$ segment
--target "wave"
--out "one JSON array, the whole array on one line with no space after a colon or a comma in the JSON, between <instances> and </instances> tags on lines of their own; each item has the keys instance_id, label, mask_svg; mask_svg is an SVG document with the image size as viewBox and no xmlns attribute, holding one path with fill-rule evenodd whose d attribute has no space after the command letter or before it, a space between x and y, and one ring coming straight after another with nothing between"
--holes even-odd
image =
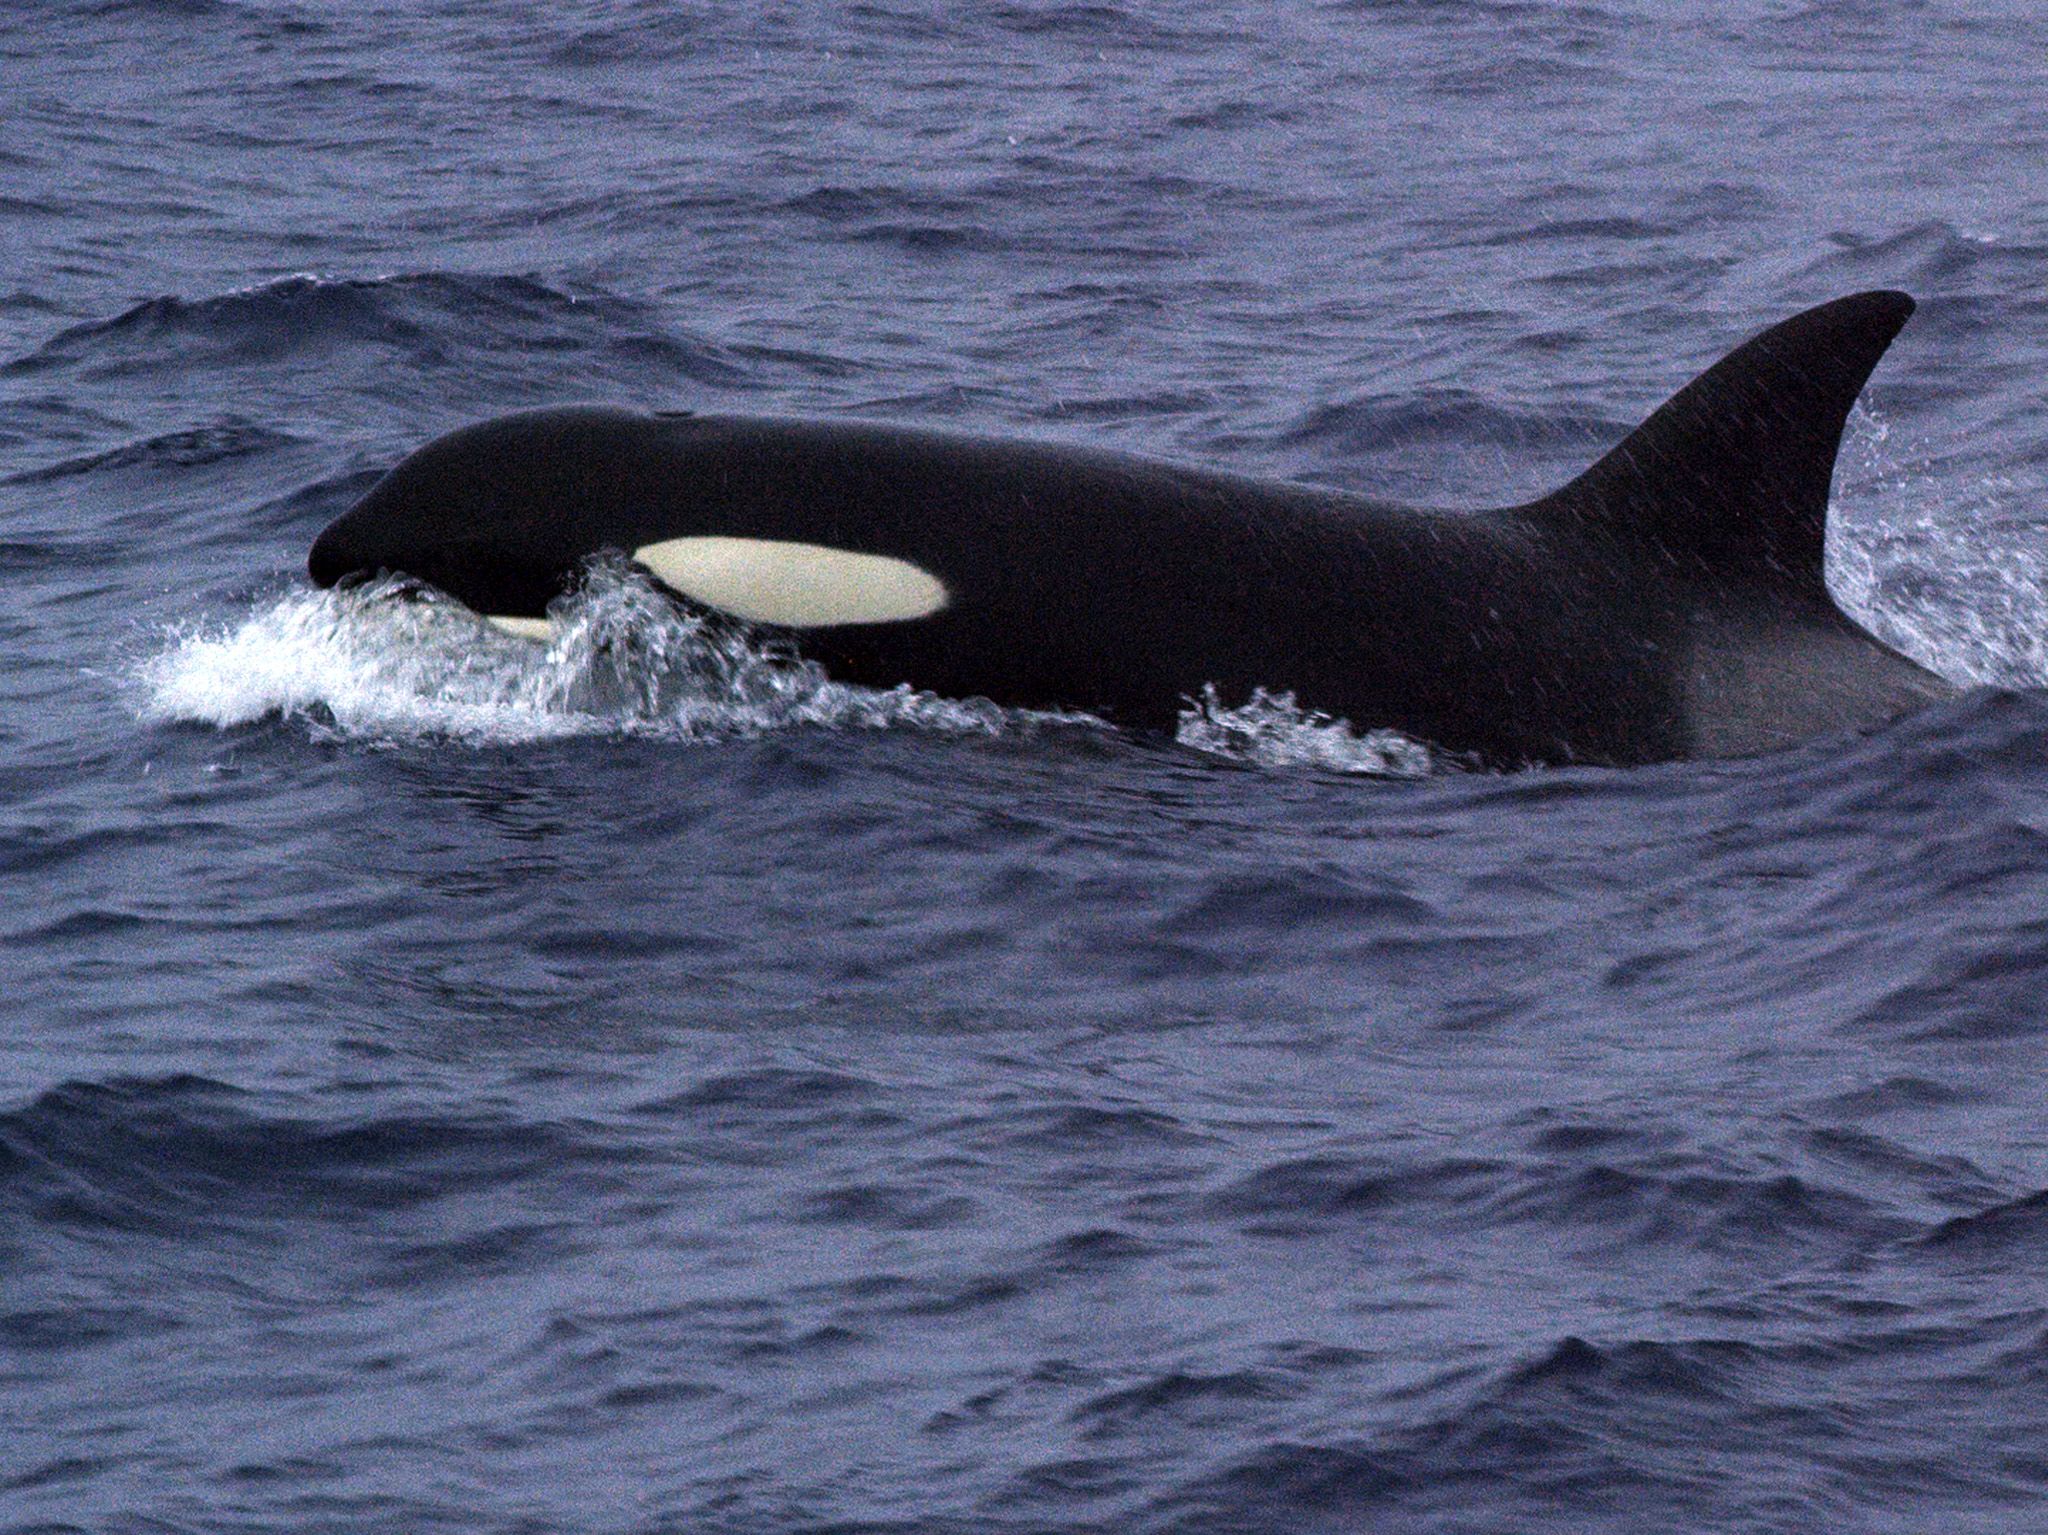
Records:
<instances>
[{"instance_id":1,"label":"wave","mask_svg":"<svg viewBox=\"0 0 2048 1535\"><path fill-rule=\"evenodd\" d=\"M181 631L136 670L144 719L232 728L272 717L309 720L346 738L385 742L429 738L498 745L589 735L649 735L679 740L725 739L800 725L851 728L911 727L944 733L991 734L1030 718L980 702L957 702L909 689L879 691L836 685L812 662L681 609L621 560L596 562L579 589L556 605L547 643L503 634L461 604L406 578L384 578L352 589L318 592L297 588L259 607L236 625Z\"/></svg>"},{"instance_id":2,"label":"wave","mask_svg":"<svg viewBox=\"0 0 2048 1535\"><path fill-rule=\"evenodd\" d=\"M2039 1038L2045 1028L2039 1004L2044 980L2048 980L2048 920L2018 923L1982 937L1965 929L1950 937L1948 944L1922 961L1914 974L1887 989L1856 1016L1852 1027L1917 1041L1993 1042ZM1995 878L1999 861L2014 869L2014 859L1999 859L1997 841L2008 839L2036 862L2016 865L2026 878L2036 878L2044 835L2028 825L2004 827L2002 837L1979 838L1977 845L1944 850L1968 878L1954 883L1981 888Z\"/></svg>"},{"instance_id":3,"label":"wave","mask_svg":"<svg viewBox=\"0 0 2048 1535\"><path fill-rule=\"evenodd\" d=\"M1245 704L1224 706L1212 685L1180 712L1176 741L1209 754L1268 768L1311 768L1358 775L1405 778L1423 777L1450 763L1427 745L1391 729L1360 730L1345 720L1299 706L1292 693L1255 689Z\"/></svg>"},{"instance_id":4,"label":"wave","mask_svg":"<svg viewBox=\"0 0 2048 1535\"><path fill-rule=\"evenodd\" d=\"M1955 1457L1951 1441L1914 1434L1888 1439L1906 1420L1923 1427L1922 1406L1867 1399L1848 1354L1837 1360L1802 1344L1758 1344L1722 1338L1629 1339L1603 1344L1570 1334L1536 1346L1470 1388L1455 1366L1415 1393L1423 1410L1413 1416L1385 1403L1382 1421L1345 1440L1284 1432L1158 1501L1150 1528L1169 1529L1468 1529L1471 1509L1486 1510L1486 1528L1557 1529L1618 1535L1650 1528L1785 1531L1830 1528L1876 1484L1905 1507L2012 1507L2035 1496L2039 1478ZM1993 1321L1946 1337L1887 1336L1882 1347L1925 1353L1915 1364L1924 1390L1956 1393L1957 1415L1996 1435L2016 1410L2022 1423L2035 1415L1984 1354L2017 1329Z\"/></svg>"},{"instance_id":5,"label":"wave","mask_svg":"<svg viewBox=\"0 0 2048 1535\"><path fill-rule=\"evenodd\" d=\"M298 440L289 434L244 421L229 420L210 425L167 433L2 477L0 485L36 485L109 471L140 470L147 473L165 469L188 469L284 447Z\"/></svg>"},{"instance_id":6,"label":"wave","mask_svg":"<svg viewBox=\"0 0 2048 1535\"><path fill-rule=\"evenodd\" d=\"M750 379L747 367L709 342L670 334L650 305L598 291L568 292L528 276L427 271L363 279L299 274L222 294L193 298L163 295L139 303L111 318L70 326L27 354L0 367L0 378L67 370L93 380L193 367L269 367L357 352L413 370L444 370L456 358L491 357L501 371L545 371L559 385L571 358L596 356L601 365L645 389L651 371L653 383L742 386Z\"/></svg>"},{"instance_id":7,"label":"wave","mask_svg":"<svg viewBox=\"0 0 2048 1535\"><path fill-rule=\"evenodd\" d=\"M186 1240L197 1226L243 1221L297 1223L310 1213L341 1217L426 1203L463 1190L494 1187L589 1156L615 1157L620 1152L546 1127L484 1118L377 1116L328 1123L281 1109L275 1095L250 1092L195 1075L65 1083L0 1116L0 1195L31 1206L36 1224L150 1233Z\"/></svg>"},{"instance_id":8,"label":"wave","mask_svg":"<svg viewBox=\"0 0 2048 1535\"><path fill-rule=\"evenodd\" d=\"M1319 1155L1274 1162L1203 1196L1196 1209L1204 1216L1257 1229L1305 1230L1362 1223L1405 1231L1443 1225L1541 1229L1582 1252L1629 1254L1635 1262L1655 1253L1746 1252L1871 1248L1904 1235L1910 1223L1847 1190L1784 1173L1745 1173L1702 1159L1671 1156L1623 1165L1609 1159L1557 1156L1530 1163L1455 1157L1410 1165Z\"/></svg>"},{"instance_id":9,"label":"wave","mask_svg":"<svg viewBox=\"0 0 2048 1535\"><path fill-rule=\"evenodd\" d=\"M1943 1221L1923 1235L1919 1245L1933 1251L1972 1258L2001 1265L2016 1260L2025 1260L2031 1267L2048 1245L2048 1188Z\"/></svg>"},{"instance_id":10,"label":"wave","mask_svg":"<svg viewBox=\"0 0 2048 1535\"><path fill-rule=\"evenodd\" d=\"M1806 271L1834 283L1882 283L1913 288L1950 299L1988 281L1999 293L2023 292L2026 274L2037 271L2045 250L2037 244L2007 240L1989 229L1959 226L1942 220L1928 220L1882 234L1840 232L1829 238L1834 250L1809 264Z\"/></svg>"},{"instance_id":11,"label":"wave","mask_svg":"<svg viewBox=\"0 0 2048 1535\"><path fill-rule=\"evenodd\" d=\"M1934 464L1925 450L1904 439L1884 413L1860 402L1851 415L1830 500L1826 563L1827 584L1840 608L1882 640L1960 684L2034 689L2048 684L2048 559L2044 559L2027 488L1999 475L1957 474Z\"/></svg>"},{"instance_id":12,"label":"wave","mask_svg":"<svg viewBox=\"0 0 2048 1535\"><path fill-rule=\"evenodd\" d=\"M645 68L658 62L671 63L685 59L704 45L708 18L692 11L643 6L619 23L586 28L546 46L545 62L572 70L610 71L626 66Z\"/></svg>"},{"instance_id":13,"label":"wave","mask_svg":"<svg viewBox=\"0 0 2048 1535\"><path fill-rule=\"evenodd\" d=\"M1519 411L1463 390L1427 389L1390 397L1373 396L1312 407L1281 439L1288 446L1310 446L1334 454L1360 456L1416 446L1481 446L1504 451L1576 454L1590 459L1627 427L1581 415Z\"/></svg>"},{"instance_id":14,"label":"wave","mask_svg":"<svg viewBox=\"0 0 2048 1535\"><path fill-rule=\"evenodd\" d=\"M132 671L138 714L147 722L236 728L271 718L304 720L347 739L388 742L439 738L477 745L508 745L579 736L631 735L691 742L725 740L792 728L909 729L944 735L997 735L1050 727L1106 728L1091 716L1004 708L980 699L951 699L903 685L886 691L840 684L781 641L755 636L680 607L625 561L613 555L593 561L578 589L555 605L546 642L505 634L458 602L414 580L389 577L344 590L293 589L261 603L236 623L179 627ZM1243 706L1224 707L1210 690L1180 717L1179 743L1205 754L1262 767L1315 769L1384 776L1420 776L1435 766L1429 750L1391 731L1358 732L1343 721L1297 707L1290 696L1256 692Z\"/></svg>"}]
</instances>

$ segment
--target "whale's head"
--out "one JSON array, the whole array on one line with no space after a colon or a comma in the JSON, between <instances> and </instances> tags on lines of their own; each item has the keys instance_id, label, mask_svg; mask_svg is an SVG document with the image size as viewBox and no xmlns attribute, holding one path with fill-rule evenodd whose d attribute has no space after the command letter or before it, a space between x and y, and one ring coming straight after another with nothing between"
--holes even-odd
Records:
<instances>
[{"instance_id":1,"label":"whale's head","mask_svg":"<svg viewBox=\"0 0 2048 1535\"><path fill-rule=\"evenodd\" d=\"M316 539L307 561L313 582L325 588L384 573L408 575L434 585L484 615L537 619L572 582L582 561L596 549L618 541L646 499L642 466L650 418L632 411L578 407L529 412L464 428L428 444L402 461Z\"/></svg>"}]
</instances>

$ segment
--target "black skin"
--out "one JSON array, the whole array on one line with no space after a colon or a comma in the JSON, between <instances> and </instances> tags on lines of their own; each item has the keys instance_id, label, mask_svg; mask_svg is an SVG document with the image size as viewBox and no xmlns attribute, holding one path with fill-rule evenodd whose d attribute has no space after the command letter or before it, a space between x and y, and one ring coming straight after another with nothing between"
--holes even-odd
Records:
<instances>
[{"instance_id":1,"label":"black skin","mask_svg":"<svg viewBox=\"0 0 2048 1535\"><path fill-rule=\"evenodd\" d=\"M1384 726L1495 766L1574 762L1632 764L1695 755L1700 732L1688 713L1685 670L1705 612L1765 613L1847 633L1901 667L1833 608L1818 574L1828 480L1845 415L1869 371L1912 308L1903 295L1871 293L1807 312L1756 339L1690 386L1578 482L1527 507L1477 514L1398 507L1327 489L1255 480L1061 444L985 439L886 424L645 413L591 406L534 411L458 430L408 457L314 543L308 569L321 586L384 569L419 577L489 615L540 616L594 553L707 533L804 542L909 560L945 583L949 604L926 619L800 630L798 645L842 681L988 698L1005 705L1080 708L1135 727L1167 729L1208 683L1229 703L1262 686L1365 728Z\"/></svg>"}]
</instances>

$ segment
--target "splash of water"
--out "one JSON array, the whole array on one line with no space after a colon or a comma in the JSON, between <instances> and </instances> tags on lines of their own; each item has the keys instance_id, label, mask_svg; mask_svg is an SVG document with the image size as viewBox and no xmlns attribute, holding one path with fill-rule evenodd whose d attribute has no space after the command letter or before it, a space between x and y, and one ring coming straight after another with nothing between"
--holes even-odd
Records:
<instances>
[{"instance_id":1,"label":"splash of water","mask_svg":"<svg viewBox=\"0 0 2048 1535\"><path fill-rule=\"evenodd\" d=\"M2048 687L2048 564L2041 553L2038 521L2029 504L2039 495L2001 475L1957 481L1935 467L1925 450L1897 441L1890 422L1864 404L1854 412L1831 506L1827 559L1827 584L1844 610L1884 641L1959 684L2021 688Z\"/></svg>"},{"instance_id":2,"label":"splash of water","mask_svg":"<svg viewBox=\"0 0 2048 1535\"><path fill-rule=\"evenodd\" d=\"M953 734L993 734L1028 717L979 701L954 701L904 687L886 692L840 685L789 650L681 609L621 560L596 563L578 589L551 609L552 635L545 643L505 634L453 599L407 578L384 578L345 590L292 590L232 624L179 631L137 670L144 718L232 727L273 716L304 719L346 738L384 740L440 737L480 744L505 744L591 734L644 734L687 740L726 738L803 725L867 728L906 727Z\"/></svg>"},{"instance_id":3,"label":"splash of water","mask_svg":"<svg viewBox=\"0 0 2048 1535\"><path fill-rule=\"evenodd\" d=\"M1225 707L1212 684L1180 713L1176 737L1178 743L1212 754L1271 768L1310 768L1371 776L1424 777L1441 765L1429 747L1390 728L1360 732L1345 720L1299 706L1292 693L1255 689L1244 704Z\"/></svg>"},{"instance_id":4,"label":"splash of water","mask_svg":"<svg viewBox=\"0 0 2048 1535\"><path fill-rule=\"evenodd\" d=\"M678 606L622 558L593 563L578 589L554 606L546 642L508 635L437 590L407 578L386 577L344 590L293 589L230 623L176 630L136 671L140 712L145 719L232 728L272 717L306 720L314 730L361 740L450 739L475 744L509 744L580 735L648 735L684 741L725 739L802 726L992 735L1049 725L1103 728L1092 716L1003 709L985 700L952 700L904 686L884 691L839 684L784 644L713 621ZM1292 695L1257 691L1241 706L1224 707L1211 687L1182 714L1176 739L1195 750L1268 768L1308 768L1388 776L1418 776L1434 766L1428 749L1391 731L1357 732L1344 722L1297 706Z\"/></svg>"}]
</instances>

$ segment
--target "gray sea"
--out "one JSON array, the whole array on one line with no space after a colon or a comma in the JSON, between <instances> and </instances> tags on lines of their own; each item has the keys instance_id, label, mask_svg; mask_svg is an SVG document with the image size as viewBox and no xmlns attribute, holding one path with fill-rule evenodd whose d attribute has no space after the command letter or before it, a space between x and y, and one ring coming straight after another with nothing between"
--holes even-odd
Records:
<instances>
[{"instance_id":1,"label":"gray sea","mask_svg":"<svg viewBox=\"0 0 2048 1535\"><path fill-rule=\"evenodd\" d=\"M2016 0L1425 0L691 5L634 0L15 0L0 19L0 1531L747 1533L2030 1532L2048 1526L2048 71L2048 11ZM1482 774L1279 701L1190 712L1171 740L910 691L869 692L718 644L621 569L599 574L552 649L492 637L450 604L314 592L302 572L310 539L406 451L456 424L552 401L873 418L1084 443L1442 505L1504 505L1562 483L1727 348L1809 303L1883 285L1922 303L1859 407L1835 482L1830 576L1849 610L1971 691L1879 731L1731 764Z\"/></svg>"}]
</instances>

